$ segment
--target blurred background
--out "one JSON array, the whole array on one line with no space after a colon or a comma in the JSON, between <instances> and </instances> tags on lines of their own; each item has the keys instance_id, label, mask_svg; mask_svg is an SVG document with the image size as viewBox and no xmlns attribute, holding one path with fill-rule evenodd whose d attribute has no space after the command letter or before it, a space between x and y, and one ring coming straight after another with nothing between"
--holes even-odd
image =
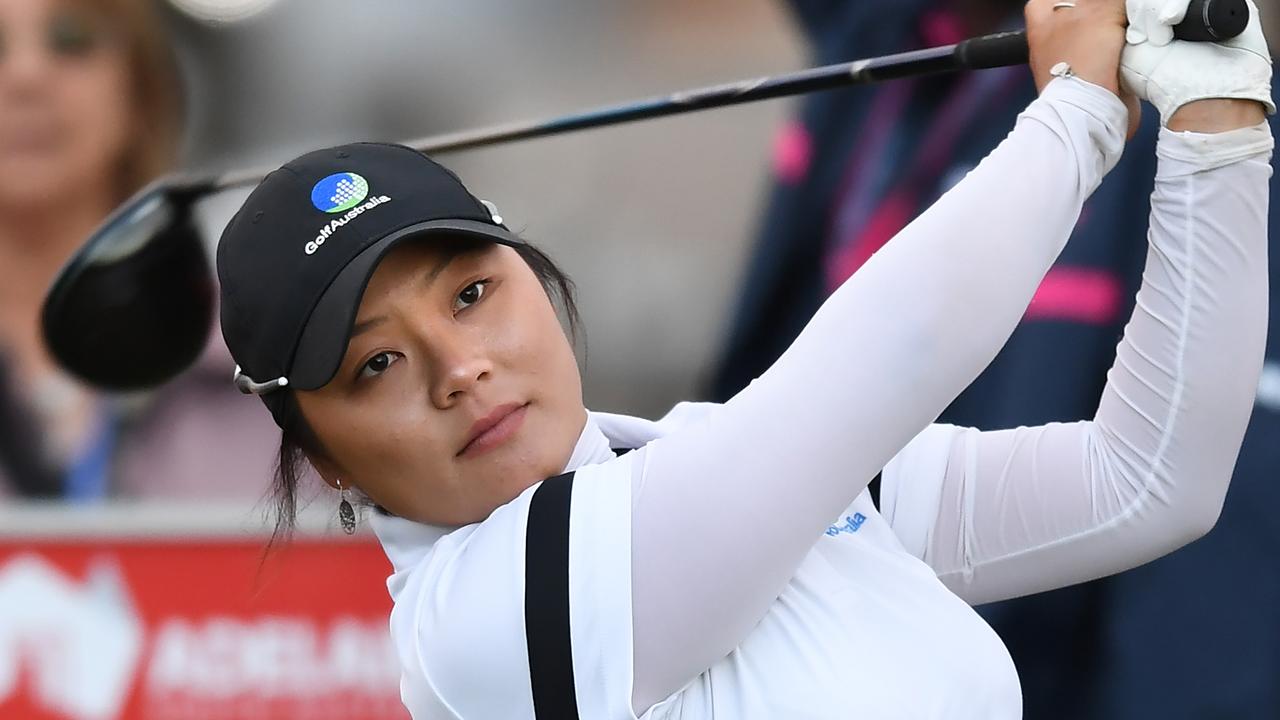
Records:
<instances>
[{"instance_id":1,"label":"blurred background","mask_svg":"<svg viewBox=\"0 0 1280 720\"><path fill-rule=\"evenodd\" d=\"M280 434L263 407L230 386L232 362L216 333L197 367L153 393L110 396L85 387L52 364L36 332L40 303L56 271L113 207L153 176L174 169L222 170L276 164L314 147L360 139L401 140L929 45L1019 25L1020 0L574 0L434 2L305 0L0 0L0 233L0 718L400 718L396 664L385 636L388 564L370 534L339 534L333 493L313 483L295 541L266 556L270 479ZM1023 68L762 103L442 156L476 193L496 203L507 224L550 253L577 282L586 333L581 355L589 407L656 418L678 400L728 398L775 359L829 291L915 213L960 178L1006 133L1034 92ZM1187 549L1118 578L982 610L1010 646L1023 679L1027 717L1280 718L1280 525L1265 509L1280 501L1280 344L1273 335L1254 420L1219 528ZM1008 348L943 419L990 428L1090 417L1141 270L1155 128L1150 108L1143 131L1098 196ZM230 191L200 204L197 217L211 247L245 193Z\"/></svg>"}]
</instances>

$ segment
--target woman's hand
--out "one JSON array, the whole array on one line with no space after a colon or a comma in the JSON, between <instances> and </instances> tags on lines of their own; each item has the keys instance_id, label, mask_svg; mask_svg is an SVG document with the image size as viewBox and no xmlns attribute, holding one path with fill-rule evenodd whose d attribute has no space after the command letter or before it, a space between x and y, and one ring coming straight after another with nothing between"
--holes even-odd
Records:
<instances>
[{"instance_id":1,"label":"woman's hand","mask_svg":"<svg viewBox=\"0 0 1280 720\"><path fill-rule=\"evenodd\" d=\"M1078 78L1102 87L1121 97L1119 70L1120 53L1124 46L1127 23L1124 0L1030 0L1025 9L1031 68L1039 92L1053 79L1049 71L1060 62L1066 62Z\"/></svg>"},{"instance_id":2,"label":"woman's hand","mask_svg":"<svg viewBox=\"0 0 1280 720\"><path fill-rule=\"evenodd\" d=\"M1275 112L1270 90L1271 60L1256 5L1249 0L1250 22L1241 35L1221 43L1189 42L1172 39L1172 26L1184 18L1187 0L1128 0L1130 15L1136 19L1121 57L1122 85L1150 102L1160 111L1162 123L1172 130L1217 132L1255 125L1263 120L1263 110Z\"/></svg>"}]
</instances>

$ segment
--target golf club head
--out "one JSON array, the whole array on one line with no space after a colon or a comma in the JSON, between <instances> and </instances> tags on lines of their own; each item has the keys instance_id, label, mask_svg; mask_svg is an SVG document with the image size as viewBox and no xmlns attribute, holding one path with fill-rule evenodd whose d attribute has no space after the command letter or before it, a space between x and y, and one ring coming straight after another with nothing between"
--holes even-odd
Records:
<instances>
[{"instance_id":1,"label":"golf club head","mask_svg":"<svg viewBox=\"0 0 1280 720\"><path fill-rule=\"evenodd\" d=\"M42 330L47 348L62 367L94 386L113 391L141 390L161 385L192 365L204 348L213 320L214 285L206 250L192 218L191 205L202 192L196 187L164 178L143 189L109 216L59 273L45 300L42 312Z\"/></svg>"}]
</instances>

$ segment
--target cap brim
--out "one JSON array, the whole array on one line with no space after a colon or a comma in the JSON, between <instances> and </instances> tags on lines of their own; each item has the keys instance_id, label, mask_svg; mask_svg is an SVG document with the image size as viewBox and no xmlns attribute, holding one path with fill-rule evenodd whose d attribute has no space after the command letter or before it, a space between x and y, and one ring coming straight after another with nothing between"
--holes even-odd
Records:
<instances>
[{"instance_id":1,"label":"cap brim","mask_svg":"<svg viewBox=\"0 0 1280 720\"><path fill-rule=\"evenodd\" d=\"M515 247L524 244L517 236L500 226L474 220L456 219L443 219L424 222L403 228L375 242L350 261L339 273L323 294L311 312L301 335L288 378L290 387L303 390L313 390L325 386L336 373L345 354L358 308L367 285L381 259L401 242L425 236L470 237Z\"/></svg>"}]
</instances>

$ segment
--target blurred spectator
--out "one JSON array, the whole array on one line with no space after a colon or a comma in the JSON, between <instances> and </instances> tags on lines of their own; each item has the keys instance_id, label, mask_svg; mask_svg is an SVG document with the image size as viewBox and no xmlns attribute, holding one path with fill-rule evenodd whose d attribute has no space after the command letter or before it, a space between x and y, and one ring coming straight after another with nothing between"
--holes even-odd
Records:
<instances>
[{"instance_id":1,"label":"blurred spectator","mask_svg":"<svg viewBox=\"0 0 1280 720\"><path fill-rule=\"evenodd\" d=\"M159 18L149 0L0 0L0 178L0 310L0 494L91 501L114 495L260 496L270 472L271 431L255 404L244 402L229 384L230 361L213 348L201 365L173 384L149 396L123 398L97 394L59 371L41 344L38 317L44 294L59 268L114 206L174 163L182 131L183 95L176 63Z\"/></svg>"},{"instance_id":2,"label":"blurred spectator","mask_svg":"<svg viewBox=\"0 0 1280 720\"><path fill-rule=\"evenodd\" d=\"M1221 521L1205 539L1146 566L1105 580L995 605L980 610L1006 642L1020 672L1027 718L1280 718L1280 565L1274 561L1280 526L1268 509L1280 504L1280 486L1272 477L1280 455L1280 334L1272 332L1263 385ZM776 185L712 392L724 400L766 369L800 330L828 292L998 144L1035 92L1029 74L1022 68L898 82L808 97L775 146ZM994 362L939 420L989 429L1084 419L1093 415L1142 271L1154 160L1155 113L1147 107L1143 127L1116 168L1089 202L1066 249L1041 286L1022 323ZM859 2L796 0L793 10L810 36L818 64L941 44L1017 23L1021 3L1005 0L863 0ZM1273 231L1280 215L1273 198Z\"/></svg>"}]
</instances>

